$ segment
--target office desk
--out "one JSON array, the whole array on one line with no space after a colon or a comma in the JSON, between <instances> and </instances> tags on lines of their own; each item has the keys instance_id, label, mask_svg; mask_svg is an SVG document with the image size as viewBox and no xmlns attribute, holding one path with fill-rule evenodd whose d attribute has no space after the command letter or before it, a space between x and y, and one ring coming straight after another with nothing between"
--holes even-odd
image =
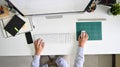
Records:
<instances>
[{"instance_id":1,"label":"office desk","mask_svg":"<svg viewBox=\"0 0 120 67\"><path fill-rule=\"evenodd\" d=\"M76 28L75 25L78 20L78 19L91 18L106 18L106 20L104 21L102 21L102 40L100 41L87 41L86 45L85 46L85 54L120 54L120 47L119 49L120 41L120 29L120 16L115 16L109 15L108 16L107 11L109 8L105 6L101 6L99 5L94 13L90 13L76 14L69 14L63 15L63 18L51 19L46 19L46 16L32 16L32 21L35 28L32 32L32 35L39 33L61 33L59 32L66 33L73 33L75 37ZM33 44L27 44L24 34L16 35L18 36L8 38L4 38L1 31L0 32L0 56L16 56L33 55L34 53ZM68 46L66 50L62 50L56 49L54 48L58 48L57 46L52 46L52 49L54 50L48 50L47 51L48 47L44 49L47 49L45 50L43 50L42 55L51 55L68 54L72 54L76 52L78 42L77 44L76 40L75 43L69 47ZM59 46L59 47L60 48L64 47L63 46ZM48 16L50 16L49 14Z\"/></svg>"}]
</instances>

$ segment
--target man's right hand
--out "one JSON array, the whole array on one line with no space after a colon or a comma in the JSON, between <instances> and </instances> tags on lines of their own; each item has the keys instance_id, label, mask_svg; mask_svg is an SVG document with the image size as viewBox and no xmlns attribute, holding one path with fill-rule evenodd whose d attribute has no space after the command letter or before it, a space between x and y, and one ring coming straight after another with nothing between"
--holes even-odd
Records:
<instances>
[{"instance_id":1,"label":"man's right hand","mask_svg":"<svg viewBox=\"0 0 120 67\"><path fill-rule=\"evenodd\" d=\"M79 47L84 47L84 45L88 39L89 38L88 34L84 32L85 33L81 33L81 35L79 35L78 39L79 43ZM81 38L81 36L82 36L82 37Z\"/></svg>"}]
</instances>

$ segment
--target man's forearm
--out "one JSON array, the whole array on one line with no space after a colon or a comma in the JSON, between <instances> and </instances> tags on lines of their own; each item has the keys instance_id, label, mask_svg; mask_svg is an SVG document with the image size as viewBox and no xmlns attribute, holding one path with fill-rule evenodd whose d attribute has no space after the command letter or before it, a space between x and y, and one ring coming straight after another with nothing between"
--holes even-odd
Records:
<instances>
[{"instance_id":1,"label":"man's forearm","mask_svg":"<svg viewBox=\"0 0 120 67\"><path fill-rule=\"evenodd\" d=\"M32 67L39 67L40 64L39 59L40 61L40 56L35 55L32 62Z\"/></svg>"},{"instance_id":2,"label":"man's forearm","mask_svg":"<svg viewBox=\"0 0 120 67\"><path fill-rule=\"evenodd\" d=\"M81 47L79 47L77 53L77 58L76 56L74 67L83 67L84 59L84 49Z\"/></svg>"}]
</instances>

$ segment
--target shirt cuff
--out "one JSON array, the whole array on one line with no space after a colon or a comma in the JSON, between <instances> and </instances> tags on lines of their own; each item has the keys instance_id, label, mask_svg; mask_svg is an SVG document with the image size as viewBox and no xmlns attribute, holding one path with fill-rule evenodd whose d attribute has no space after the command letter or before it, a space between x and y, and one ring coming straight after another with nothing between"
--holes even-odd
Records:
<instances>
[{"instance_id":1,"label":"shirt cuff","mask_svg":"<svg viewBox=\"0 0 120 67\"><path fill-rule=\"evenodd\" d=\"M32 63L32 67L38 67L39 65L40 56L36 55L34 55Z\"/></svg>"},{"instance_id":2,"label":"shirt cuff","mask_svg":"<svg viewBox=\"0 0 120 67\"><path fill-rule=\"evenodd\" d=\"M79 47L78 50L79 53L84 53L84 48L83 47Z\"/></svg>"},{"instance_id":3,"label":"shirt cuff","mask_svg":"<svg viewBox=\"0 0 120 67\"><path fill-rule=\"evenodd\" d=\"M36 55L34 55L34 59L37 60L41 59L40 58L40 56Z\"/></svg>"}]
</instances>

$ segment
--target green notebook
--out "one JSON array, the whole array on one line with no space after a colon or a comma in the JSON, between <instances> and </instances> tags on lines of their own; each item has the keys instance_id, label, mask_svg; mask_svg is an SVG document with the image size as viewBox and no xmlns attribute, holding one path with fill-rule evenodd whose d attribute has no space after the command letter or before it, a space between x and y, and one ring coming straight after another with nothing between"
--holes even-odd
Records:
<instances>
[{"instance_id":1,"label":"green notebook","mask_svg":"<svg viewBox=\"0 0 120 67\"><path fill-rule=\"evenodd\" d=\"M89 40L102 40L102 33L101 22L77 22L76 25L76 29L77 41L78 39L79 34L80 35L82 30L84 30L88 33L89 37L88 41Z\"/></svg>"}]
</instances>

